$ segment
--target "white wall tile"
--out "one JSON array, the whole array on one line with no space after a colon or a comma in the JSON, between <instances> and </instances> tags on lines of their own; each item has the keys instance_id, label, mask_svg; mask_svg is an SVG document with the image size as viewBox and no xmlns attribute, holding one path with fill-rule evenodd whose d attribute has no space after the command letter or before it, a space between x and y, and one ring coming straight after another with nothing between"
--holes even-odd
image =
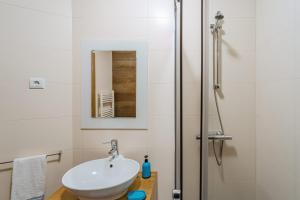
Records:
<instances>
[{"instance_id":1,"label":"white wall tile","mask_svg":"<svg viewBox=\"0 0 300 200\"><path fill-rule=\"evenodd\" d=\"M120 140L119 143L120 150L125 149L128 147L145 147L145 140L149 140L149 136L150 134L145 130L104 130L100 131L94 130L96 131L83 131L84 148L101 148L99 147L105 148L109 151L110 145L104 144L102 144L109 141L112 139L116 139ZM134 140L131 138L135 138Z\"/></svg>"},{"instance_id":2,"label":"white wall tile","mask_svg":"<svg viewBox=\"0 0 300 200\"><path fill-rule=\"evenodd\" d=\"M25 9L30 9L34 11L42 12L46 13L50 15L60 15L68 17L72 17L72 15L71 0L43 0L39 1L33 0L25 0L27 1L21 0L1 0L0 3L5 4L12 6L19 7Z\"/></svg>"},{"instance_id":3,"label":"white wall tile","mask_svg":"<svg viewBox=\"0 0 300 200\"><path fill-rule=\"evenodd\" d=\"M174 81L174 57L173 52L169 51L150 51L149 54L149 81L152 83L173 83Z\"/></svg>"},{"instance_id":4,"label":"white wall tile","mask_svg":"<svg viewBox=\"0 0 300 200\"><path fill-rule=\"evenodd\" d=\"M105 19L109 18L111 21L114 17L116 19L124 18L146 18L148 15L148 0L112 0L108 1L96 0L89 0L88 2L84 0L77 0L73 2L73 8L78 6L78 9L75 9L73 13L74 16L80 16L86 19Z\"/></svg>"},{"instance_id":5,"label":"white wall tile","mask_svg":"<svg viewBox=\"0 0 300 200\"><path fill-rule=\"evenodd\" d=\"M225 133L225 135L232 135L234 140L225 142L223 152L223 163L222 167L218 167L213 153L213 145L209 142L209 195L211 199L219 200L220 198L234 200L247 199L251 200L255 199L256 161L256 137L255 133L256 121L256 44L256 31L256 2L252 0L243 0L239 1L233 0L223 1L215 0L210 2L210 24L215 22L214 17L217 11L221 11L225 15L223 28L225 32L223 36L222 49L222 92L218 94L219 105ZM213 66L210 64L210 70L209 77L210 81L209 108L209 128L219 131L220 127L213 94L212 77ZM210 37L210 48L209 50L211 64L212 63L212 37Z\"/></svg>"},{"instance_id":6,"label":"white wall tile","mask_svg":"<svg viewBox=\"0 0 300 200\"><path fill-rule=\"evenodd\" d=\"M201 28L201 24L200 22L201 16L196 17L188 16L185 17L185 15L189 14L193 14L189 12L184 12L183 17L184 30L183 39L182 38L183 42L182 46L184 54L185 55L189 54L184 52L189 51L197 51L197 52L201 51L201 35L202 33ZM197 8L198 7L194 7L193 9L197 9L199 14L200 13L198 9L202 8L201 7Z\"/></svg>"},{"instance_id":7,"label":"white wall tile","mask_svg":"<svg viewBox=\"0 0 300 200\"><path fill-rule=\"evenodd\" d=\"M72 85L61 84L57 84L49 82L46 83L46 89L42 90L32 90L28 89L29 81L29 77L24 77L25 80L12 82L10 81L6 83L0 83L0 87L3 94L2 103L0 104L0 108L3 113L8 113L5 115L1 115L0 118L2 120L28 119L35 118L41 118L65 116L72 116L72 105L68 102L72 101Z\"/></svg>"},{"instance_id":8,"label":"white wall tile","mask_svg":"<svg viewBox=\"0 0 300 200\"><path fill-rule=\"evenodd\" d=\"M201 1L193 0L188 0L183 2L183 26L182 51L183 73L182 71L183 79L183 128L183 181L183 199L199 199L199 186L200 168L199 164L200 162L199 158L200 150L199 141L195 140L196 135L200 134L200 111L201 100L200 96L201 92L201 36L202 32L201 25L201 19L202 15L201 10Z\"/></svg>"},{"instance_id":9,"label":"white wall tile","mask_svg":"<svg viewBox=\"0 0 300 200\"><path fill-rule=\"evenodd\" d=\"M0 189L1 199L5 200L9 200L10 199L11 183L10 185L12 174L11 166L6 165L6 166L3 167L3 165L1 166L0 181L1 185ZM8 168L10 169L7 169Z\"/></svg>"},{"instance_id":10,"label":"white wall tile","mask_svg":"<svg viewBox=\"0 0 300 200\"><path fill-rule=\"evenodd\" d=\"M300 34L300 19L299 17L295 17L294 20L295 20L294 25L294 34L297 36ZM294 39L295 53L295 55L299 55L300 53L300 41L299 37L296 37L292 39ZM298 1L294 1L294 9L296 12L294 13L298 13L300 9L300 2ZM297 78L300 78L300 68L296 66L295 69L295 73ZM300 58L299 56L295 56L295 63L300 63Z\"/></svg>"},{"instance_id":11,"label":"white wall tile","mask_svg":"<svg viewBox=\"0 0 300 200\"><path fill-rule=\"evenodd\" d=\"M257 154L257 184L256 189L257 191L256 200L271 199L278 200L283 198L290 199L297 199L299 194L296 189L299 185L299 175L298 152L298 120L299 96L297 91L298 81L297 79L299 70L297 65L299 44L297 40L297 29L299 7L298 2L293 0L283 1L282 0L272 1L257 1L257 67L257 120L256 132ZM265 26L265 23L272 19L272 22ZM276 35L271 35L268 33L276 31ZM278 39L279 34L281 39Z\"/></svg>"},{"instance_id":12,"label":"white wall tile","mask_svg":"<svg viewBox=\"0 0 300 200\"><path fill-rule=\"evenodd\" d=\"M199 199L199 192L196 192L199 190L200 178L198 175L199 172L196 170L200 169L200 146L199 141L195 139L200 133L200 116L185 116L183 119L183 130L184 134L183 145L183 159L184 167L183 165L184 170L183 181L184 188L183 199Z\"/></svg>"},{"instance_id":13,"label":"white wall tile","mask_svg":"<svg viewBox=\"0 0 300 200\"><path fill-rule=\"evenodd\" d=\"M173 18L174 14L174 1L172 0L150 0L149 3L149 17L152 18Z\"/></svg>"},{"instance_id":14,"label":"white wall tile","mask_svg":"<svg viewBox=\"0 0 300 200\"><path fill-rule=\"evenodd\" d=\"M235 19L233 20L226 20L223 27L225 33L223 36L223 46L228 48L229 47L236 51L252 51L252 52L256 50L255 30L256 23L255 19ZM212 23L214 22L213 20Z\"/></svg>"},{"instance_id":15,"label":"white wall tile","mask_svg":"<svg viewBox=\"0 0 300 200\"><path fill-rule=\"evenodd\" d=\"M222 12L225 16L225 20L227 20L229 18L255 18L256 16L256 1L252 0L225 0L227 1L220 0L216 0L214 1L213 2L213 7L215 11L222 11ZM216 12L214 12L210 14L215 16Z\"/></svg>"},{"instance_id":16,"label":"white wall tile","mask_svg":"<svg viewBox=\"0 0 300 200\"><path fill-rule=\"evenodd\" d=\"M47 153L47 151L56 151L61 149L59 148L68 149L72 149L72 128L70 125L72 121L71 117L67 118L61 117L63 118L43 119L31 119L27 120L5 121L0 122L2 129L6 136L1 140L1 146L0 148L2 152L9 152L9 157L3 157L10 160L17 156L23 156L27 154L33 153L38 154L43 153Z\"/></svg>"},{"instance_id":17,"label":"white wall tile","mask_svg":"<svg viewBox=\"0 0 300 200\"><path fill-rule=\"evenodd\" d=\"M158 199L171 199L171 192L173 188L174 160L174 146L173 142L174 138L174 57L174 37L173 16L170 15L174 8L168 6L174 1L155 1L151 2L147 0L114 0L109 2L105 1L89 1L75 0L73 3L73 96L73 114L77 116L74 118L73 123L73 142L76 147L74 154L74 164L97 158L106 157L109 147L101 143L114 138L118 139L120 147L120 153L127 157L134 159L142 163L145 154L149 154L153 169L158 171ZM149 126L148 130L80 130L80 97L81 74L80 57L80 41L84 39L111 40L144 40L148 42L149 50L148 58L149 86ZM162 10L155 10L160 7Z\"/></svg>"},{"instance_id":18,"label":"white wall tile","mask_svg":"<svg viewBox=\"0 0 300 200\"><path fill-rule=\"evenodd\" d=\"M11 0L13 1L0 0L0 19L2 27L0 35L1 46L0 49L1 59L0 63L1 67L0 72L0 87L2 91L0 109L2 115L0 115L0 131L2 135L0 142L0 151L6 153L0 155L0 160L3 161L11 160L17 157L28 156L39 154L55 152L59 150L63 150L62 158L60 162L54 162L48 163L46 198L61 186L61 178L64 172L72 166L73 155L72 147L72 45L71 0L49 1L45 0L41 1L27 0L28 1ZM0 199L9 200L11 181L11 166L1 166L0 181L1 188L0 195ZM29 77L44 77L46 80L46 89L42 90L29 90Z\"/></svg>"},{"instance_id":19,"label":"white wall tile","mask_svg":"<svg viewBox=\"0 0 300 200\"><path fill-rule=\"evenodd\" d=\"M223 81L229 82L242 83L255 83L256 79L256 53L254 52L240 51L236 52L236 53L231 51L233 50L225 44L224 46L223 53L223 72L222 70Z\"/></svg>"},{"instance_id":20,"label":"white wall tile","mask_svg":"<svg viewBox=\"0 0 300 200\"><path fill-rule=\"evenodd\" d=\"M151 118L151 126L150 124L151 132L147 139L150 143L149 147L154 146L158 147L158 145L161 149L170 150L174 150L174 146L170 140L174 140L174 121L171 116L155 116ZM170 156L171 160L172 156Z\"/></svg>"},{"instance_id":21,"label":"white wall tile","mask_svg":"<svg viewBox=\"0 0 300 200\"><path fill-rule=\"evenodd\" d=\"M149 19L149 27L148 31L149 35L149 46L150 50L171 51L174 47L174 23L172 19L168 18L153 18Z\"/></svg>"},{"instance_id":22,"label":"white wall tile","mask_svg":"<svg viewBox=\"0 0 300 200\"><path fill-rule=\"evenodd\" d=\"M236 199L251 200L255 199L255 182L252 182L250 185L249 182L227 182L225 183L219 183L218 186L218 190L220 191L216 191L216 194L215 198L216 200L219 199L229 200Z\"/></svg>"},{"instance_id":23,"label":"white wall tile","mask_svg":"<svg viewBox=\"0 0 300 200\"><path fill-rule=\"evenodd\" d=\"M150 103L150 107L149 111L152 116L157 116L164 115L173 116L174 114L174 84L151 84L150 87L150 98L149 96Z\"/></svg>"},{"instance_id":24,"label":"white wall tile","mask_svg":"<svg viewBox=\"0 0 300 200\"><path fill-rule=\"evenodd\" d=\"M146 40L147 42L148 36L148 22L147 18L111 18L107 24L107 18L99 16L98 17L88 18L84 18L76 20L80 25L81 32L80 36L80 40L85 40L83 39L90 40ZM101 24L101 26L97 26L94 24Z\"/></svg>"},{"instance_id":25,"label":"white wall tile","mask_svg":"<svg viewBox=\"0 0 300 200\"><path fill-rule=\"evenodd\" d=\"M184 83L183 86L183 115L186 116L200 116L200 82L196 82L194 83Z\"/></svg>"},{"instance_id":26,"label":"white wall tile","mask_svg":"<svg viewBox=\"0 0 300 200\"><path fill-rule=\"evenodd\" d=\"M60 49L71 50L72 42L71 32L72 30L71 18L68 18L54 15L50 15L25 9L19 7L9 6L5 4L1 4L0 9L0 22L2 25L2 30L0 34L0 40L2 44L7 46L8 49L12 45L17 45L25 51L28 46L46 47L54 49Z\"/></svg>"},{"instance_id":27,"label":"white wall tile","mask_svg":"<svg viewBox=\"0 0 300 200\"><path fill-rule=\"evenodd\" d=\"M72 167L73 161L73 150L71 149L66 149L65 151L64 149L60 162L48 162L47 169L47 181L46 185L47 185L46 191L47 195L46 197L48 197L56 191L57 191L58 187L60 187L62 186L61 179L64 174Z\"/></svg>"},{"instance_id":28,"label":"white wall tile","mask_svg":"<svg viewBox=\"0 0 300 200\"><path fill-rule=\"evenodd\" d=\"M183 76L183 80L184 84L186 83L190 83L197 84L201 78L201 72L200 68L201 58L201 52L199 51L190 51L187 50L183 51L183 56L182 60L183 64L183 70L182 74Z\"/></svg>"},{"instance_id":29,"label":"white wall tile","mask_svg":"<svg viewBox=\"0 0 300 200\"><path fill-rule=\"evenodd\" d=\"M24 77L28 77L35 76L44 77L47 81L68 84L72 84L72 74L69 72L72 71L72 54L71 50L62 50L58 49L54 50L49 48L44 47L28 46L21 46L17 44L10 44L9 46L5 42L0 50L2 56L0 62L2 72L0 75L0 79L3 84L10 81L19 81L24 79Z\"/></svg>"}]
</instances>

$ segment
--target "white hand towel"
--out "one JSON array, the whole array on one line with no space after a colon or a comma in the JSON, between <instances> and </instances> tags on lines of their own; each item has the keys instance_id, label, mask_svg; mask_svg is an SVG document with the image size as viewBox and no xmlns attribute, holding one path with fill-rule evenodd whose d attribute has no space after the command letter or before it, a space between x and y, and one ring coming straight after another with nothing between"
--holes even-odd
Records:
<instances>
[{"instance_id":1,"label":"white hand towel","mask_svg":"<svg viewBox=\"0 0 300 200\"><path fill-rule=\"evenodd\" d=\"M40 156L35 156L23 158L18 158L14 160L13 167L12 183L11 200L43 200L45 195L46 173L46 166L47 164L46 155L38 155Z\"/></svg>"}]
</instances>

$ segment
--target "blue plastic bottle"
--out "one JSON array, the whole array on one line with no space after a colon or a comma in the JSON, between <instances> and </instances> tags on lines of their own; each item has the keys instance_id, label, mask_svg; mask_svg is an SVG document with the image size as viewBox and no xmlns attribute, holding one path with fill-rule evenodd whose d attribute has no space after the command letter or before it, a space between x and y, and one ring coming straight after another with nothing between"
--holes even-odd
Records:
<instances>
[{"instance_id":1,"label":"blue plastic bottle","mask_svg":"<svg viewBox=\"0 0 300 200\"><path fill-rule=\"evenodd\" d=\"M142 176L145 180L146 179L151 177L151 165L149 161L148 160L148 155L145 155L145 160L142 166Z\"/></svg>"}]
</instances>

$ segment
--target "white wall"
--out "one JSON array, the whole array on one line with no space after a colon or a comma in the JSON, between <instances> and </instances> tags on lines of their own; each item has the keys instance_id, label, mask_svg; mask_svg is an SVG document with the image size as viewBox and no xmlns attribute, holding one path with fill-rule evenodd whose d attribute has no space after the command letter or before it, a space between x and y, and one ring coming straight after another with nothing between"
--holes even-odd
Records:
<instances>
[{"instance_id":1,"label":"white wall","mask_svg":"<svg viewBox=\"0 0 300 200\"><path fill-rule=\"evenodd\" d=\"M171 199L174 175L174 108L173 9L173 0L112 0L108 1L94 0L87 1L73 0L73 18L70 0L32 0L28 1L16 0L0 0L1 45L0 50L0 87L2 92L0 107L0 132L2 136L0 142L0 160L5 161L21 156L64 150L62 161L48 164L47 196L59 187L62 174L72 165L72 146L74 146L74 164L95 158L107 156L108 147L101 143L115 137L119 140L122 154L142 162L143 155L149 153L153 168L159 172L159 199ZM255 2L254 0L212 0L211 5L211 22L216 11L221 10L225 16L223 50L223 89L225 98L221 100L220 105L226 134L233 136L233 141L227 142L224 151L224 166L219 170L210 151L209 170L209 199L254 200L300 199L300 193L298 189L300 182L298 151L300 110L299 101L300 71L298 66L299 60L300 41L298 37L300 21L297 14L300 10L300 3L296 0L264 0ZM84 131L80 130L80 96L81 78L80 43L82 39L121 40L147 40L149 44L149 79L150 109L149 113L150 125L149 130L141 131L102 130ZM184 5L184 38L183 43L184 57L184 144L185 174L184 178L186 199L198 199L198 183L199 155L197 141L193 139L199 134L200 108L200 57L201 53L200 0L185 0ZM9 200L11 171L9 165L0 167L0 199ZM46 77L48 87L44 90L28 90L28 79L33 76ZM214 103L211 96L210 129L218 128Z\"/></svg>"},{"instance_id":2,"label":"white wall","mask_svg":"<svg viewBox=\"0 0 300 200\"><path fill-rule=\"evenodd\" d=\"M233 140L225 142L222 167L218 167L215 160L212 149L212 145L209 146L209 199L212 200L251 200L255 199L255 174L256 160L255 155L256 151L255 136L255 128L256 124L255 120L256 100L256 72L255 57L256 51L255 42L256 4L255 0L212 0L210 3L210 24L215 22L214 16L219 9L225 16L223 28L225 32L222 45L223 47L222 74L223 86L222 90L224 97L219 100L221 114L224 126L225 134L233 136ZM213 94L212 77L212 62L210 62L210 88L209 123L209 130L219 130L219 126ZM212 48L210 48L209 53L212 60ZM210 46L212 47L212 39Z\"/></svg>"},{"instance_id":3,"label":"white wall","mask_svg":"<svg viewBox=\"0 0 300 200\"><path fill-rule=\"evenodd\" d=\"M299 125L300 119L299 110L300 106L299 85L300 71L299 65L300 45L299 41L300 25L299 17L300 7L300 2L297 0L265 0L261 1L257 1L257 65L257 98L256 119L257 125L256 129L257 139L257 184L256 188L257 192L257 200L300 199L299 186L300 181L299 170Z\"/></svg>"},{"instance_id":4,"label":"white wall","mask_svg":"<svg viewBox=\"0 0 300 200\"><path fill-rule=\"evenodd\" d=\"M171 192L173 188L174 176L174 73L174 49L173 42L174 38L173 13L173 0L94 0L85 1L83 0L73 0L73 124L74 154L75 164L95 158L99 158L107 156L109 146L101 144L113 138L119 139L120 149L121 153L130 158L136 159L141 163L145 154L149 153L153 169L158 171L159 199L164 200L171 199ZM81 78L80 41L85 39L110 40L148 40L149 48L149 126L149 130L80 130L80 96Z\"/></svg>"},{"instance_id":5,"label":"white wall","mask_svg":"<svg viewBox=\"0 0 300 200\"><path fill-rule=\"evenodd\" d=\"M201 1L197 0L184 0L183 3L183 47L183 73L183 139L183 199L194 200L199 199L200 169L200 160L199 141L195 139L200 133L200 108L201 60Z\"/></svg>"},{"instance_id":6,"label":"white wall","mask_svg":"<svg viewBox=\"0 0 300 200\"><path fill-rule=\"evenodd\" d=\"M72 66L71 62L72 56L72 33L71 0L32 0L28 1L16 0L0 0L0 22L1 26L0 37L1 44L0 47L0 89L1 93L0 108L0 162L11 160L17 157L54 152L60 150L64 151L61 162L54 162L48 163L47 184L47 195L51 193L60 186L60 180L64 172L72 166ZM0 200L9 200L11 179L11 164L4 166L0 165ZM29 77L44 77L47 81L46 89L42 90L29 90Z\"/></svg>"},{"instance_id":7,"label":"white wall","mask_svg":"<svg viewBox=\"0 0 300 200\"><path fill-rule=\"evenodd\" d=\"M224 11L225 16L224 57L223 73L225 98L221 102L222 115L225 121L225 132L234 136L232 141L225 149L224 167L220 170L210 170L210 199L250 199L263 200L300 199L299 186L299 160L298 156L299 136L299 95L298 90L300 71L298 66L300 45L298 36L300 23L298 15L300 8L300 3L296 0L283 1L285 0L241 1L227 0L229 1L213 1L211 9L212 15L218 10ZM215 126L216 114L211 114L211 128ZM213 156L210 165L215 166ZM213 105L211 105L211 113L213 113Z\"/></svg>"},{"instance_id":8,"label":"white wall","mask_svg":"<svg viewBox=\"0 0 300 200\"><path fill-rule=\"evenodd\" d=\"M101 52L97 51L99 52L95 52L95 56L96 80L96 90L97 94L100 94L101 90L108 91L112 91L112 52Z\"/></svg>"}]
</instances>

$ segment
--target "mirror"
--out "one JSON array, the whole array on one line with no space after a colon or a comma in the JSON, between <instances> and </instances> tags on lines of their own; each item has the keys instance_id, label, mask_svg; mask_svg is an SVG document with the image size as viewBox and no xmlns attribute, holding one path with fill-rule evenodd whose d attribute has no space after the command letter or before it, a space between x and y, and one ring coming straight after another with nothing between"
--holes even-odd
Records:
<instances>
[{"instance_id":1,"label":"mirror","mask_svg":"<svg viewBox=\"0 0 300 200\"><path fill-rule=\"evenodd\" d=\"M148 47L147 42L139 41L114 41L84 40L81 44L82 74L82 80L81 85L82 89L81 96L81 129L147 129L148 125Z\"/></svg>"},{"instance_id":2,"label":"mirror","mask_svg":"<svg viewBox=\"0 0 300 200\"><path fill-rule=\"evenodd\" d=\"M99 51L95 50L91 52L92 74L91 101L92 108L91 109L91 116L94 118L106 118L129 117L136 117L136 51Z\"/></svg>"}]
</instances>

